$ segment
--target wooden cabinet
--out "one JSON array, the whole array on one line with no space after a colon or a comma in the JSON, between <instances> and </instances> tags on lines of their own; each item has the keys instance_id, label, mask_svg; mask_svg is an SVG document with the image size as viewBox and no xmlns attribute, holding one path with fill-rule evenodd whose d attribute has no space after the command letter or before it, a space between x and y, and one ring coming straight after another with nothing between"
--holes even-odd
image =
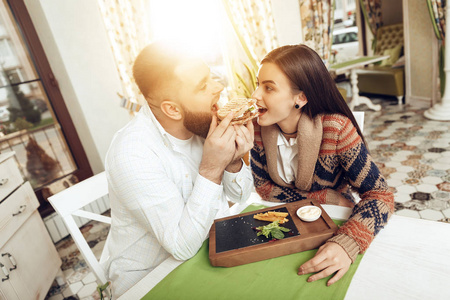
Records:
<instances>
[{"instance_id":1,"label":"wooden cabinet","mask_svg":"<svg viewBox=\"0 0 450 300\"><path fill-rule=\"evenodd\" d=\"M0 299L10 300L15 299L44 299L61 265L61 260L37 210L39 203L29 182L24 182L16 164L13 153L0 154L0 211Z\"/></svg>"}]
</instances>

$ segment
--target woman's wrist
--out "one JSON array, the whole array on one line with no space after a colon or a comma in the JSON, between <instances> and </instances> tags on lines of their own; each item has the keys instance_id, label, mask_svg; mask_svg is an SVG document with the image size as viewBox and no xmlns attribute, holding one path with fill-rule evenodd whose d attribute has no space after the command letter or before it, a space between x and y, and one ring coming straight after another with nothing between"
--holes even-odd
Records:
<instances>
[{"instance_id":1,"label":"woman's wrist","mask_svg":"<svg viewBox=\"0 0 450 300\"><path fill-rule=\"evenodd\" d=\"M353 264L357 256L360 251L360 248L356 241L352 238L351 237L344 234L339 234L327 240L327 242L333 242L341 246L346 252L350 258Z\"/></svg>"}]
</instances>

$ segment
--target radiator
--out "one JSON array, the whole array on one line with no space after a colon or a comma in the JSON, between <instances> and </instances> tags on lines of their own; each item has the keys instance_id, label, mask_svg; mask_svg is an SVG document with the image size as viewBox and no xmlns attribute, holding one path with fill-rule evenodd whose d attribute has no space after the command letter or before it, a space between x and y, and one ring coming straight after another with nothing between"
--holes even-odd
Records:
<instances>
[{"instance_id":1,"label":"radiator","mask_svg":"<svg viewBox=\"0 0 450 300\"><path fill-rule=\"evenodd\" d=\"M62 239L69 235L69 233L61 217L55 212L54 213L44 218L44 222L47 229L52 239L53 243L56 243ZM83 207L84 210L100 214L102 214L110 209L110 206L108 196L105 196ZM85 218L74 216L74 219L79 228L86 224L91 220Z\"/></svg>"}]
</instances>

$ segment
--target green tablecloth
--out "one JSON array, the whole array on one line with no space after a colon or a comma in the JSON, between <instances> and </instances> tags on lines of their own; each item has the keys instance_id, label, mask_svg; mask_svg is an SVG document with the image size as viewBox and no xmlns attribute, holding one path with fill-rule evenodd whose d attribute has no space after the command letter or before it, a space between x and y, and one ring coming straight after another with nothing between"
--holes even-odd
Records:
<instances>
[{"instance_id":1,"label":"green tablecloth","mask_svg":"<svg viewBox=\"0 0 450 300\"><path fill-rule=\"evenodd\" d=\"M242 299L247 300L256 299L260 300L267 299L285 300L292 299L343 299L353 276L363 256L359 255L346 274L336 283L327 288L326 283L332 276L308 284L307 279L312 274L299 276L297 272L300 265L313 257L317 250L312 250L230 268L212 267L209 261L209 248L207 240L195 256L182 264L173 271L151 290L143 299L193 299L197 300L210 299ZM254 211L265 207L257 205L251 205L242 212ZM334 221L339 226L341 222Z\"/></svg>"}]
</instances>

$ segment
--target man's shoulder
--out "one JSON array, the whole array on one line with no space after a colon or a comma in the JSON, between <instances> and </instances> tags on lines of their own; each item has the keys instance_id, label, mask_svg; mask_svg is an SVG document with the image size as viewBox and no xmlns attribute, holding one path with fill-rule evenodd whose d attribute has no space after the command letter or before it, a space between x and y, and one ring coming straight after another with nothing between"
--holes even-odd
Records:
<instances>
[{"instance_id":1,"label":"man's shoulder","mask_svg":"<svg viewBox=\"0 0 450 300\"><path fill-rule=\"evenodd\" d=\"M111 156L112 153L117 154L124 152L139 152L151 148L156 147L161 139L161 135L158 132L157 128L151 123L136 117L132 120L126 125L118 131L115 134L110 145L108 152Z\"/></svg>"}]
</instances>

